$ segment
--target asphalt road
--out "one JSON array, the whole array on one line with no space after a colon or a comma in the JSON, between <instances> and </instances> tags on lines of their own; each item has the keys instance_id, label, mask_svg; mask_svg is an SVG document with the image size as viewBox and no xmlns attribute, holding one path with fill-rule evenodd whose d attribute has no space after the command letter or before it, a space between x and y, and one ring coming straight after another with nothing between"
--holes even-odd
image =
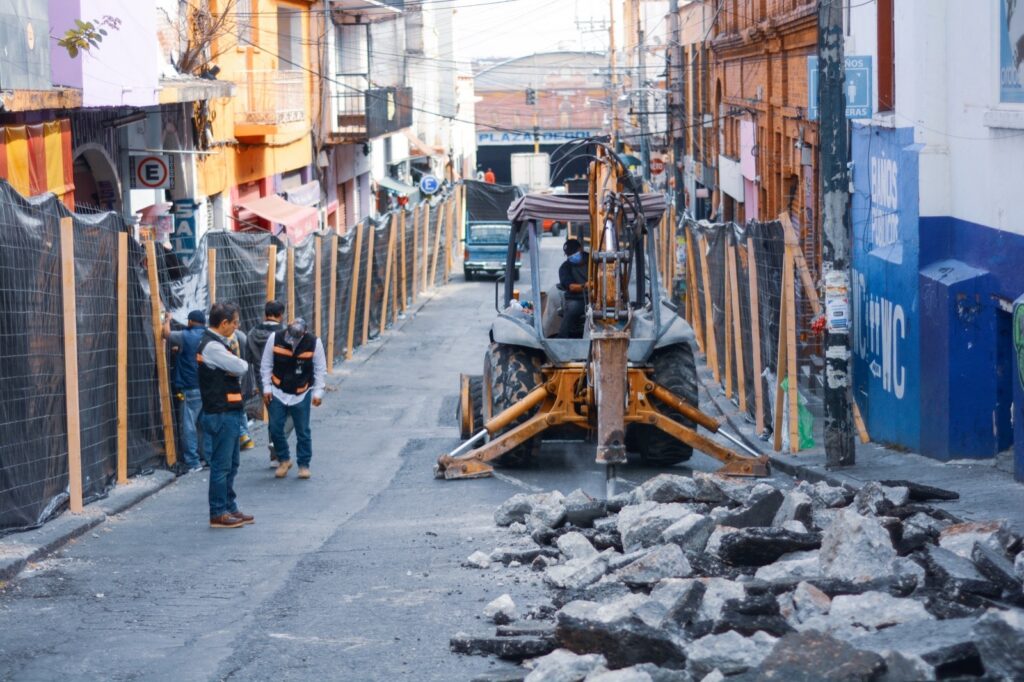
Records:
<instances>
[{"instance_id":1,"label":"asphalt road","mask_svg":"<svg viewBox=\"0 0 1024 682\"><path fill-rule=\"evenodd\" d=\"M305 680L460 680L507 664L449 653L447 640L458 631L488 632L480 613L487 602L507 591L522 608L546 602L546 589L530 570L479 571L459 565L474 550L488 551L508 539L493 528L492 510L510 495L525 490L582 488L593 495L604 495L604 470L592 462L592 446L547 443L537 465L483 480L446 482L431 477L435 457L458 444L454 413L459 372L480 373L493 307L492 282L463 283L459 274L411 317L339 366L323 406L314 410L312 480L276 480L268 465L265 429L255 428L257 449L245 453L236 486L241 509L256 516L257 524L233 531L207 528L206 472L186 476L0 587L0 679L29 680ZM546 280L561 259L560 239L547 238L542 247ZM627 465L620 470L624 486L634 485L662 470ZM718 463L696 454L688 468L715 469Z\"/></svg>"}]
</instances>

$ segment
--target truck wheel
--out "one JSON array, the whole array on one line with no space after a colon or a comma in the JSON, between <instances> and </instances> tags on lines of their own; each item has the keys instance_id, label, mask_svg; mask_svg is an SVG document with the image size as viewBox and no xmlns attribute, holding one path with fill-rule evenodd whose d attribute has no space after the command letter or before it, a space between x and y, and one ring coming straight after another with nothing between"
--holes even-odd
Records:
<instances>
[{"instance_id":1,"label":"truck wheel","mask_svg":"<svg viewBox=\"0 0 1024 682\"><path fill-rule=\"evenodd\" d=\"M485 356L483 380L483 417L484 423L522 399L543 380L540 369L544 355L523 347L492 343ZM523 466L539 452L540 438L533 438L494 461L498 466ZM511 425L508 430L527 420L534 412L525 415Z\"/></svg>"},{"instance_id":2,"label":"truck wheel","mask_svg":"<svg viewBox=\"0 0 1024 682\"><path fill-rule=\"evenodd\" d=\"M472 271L464 268L464 280L468 282L473 281L474 277Z\"/></svg>"},{"instance_id":3,"label":"truck wheel","mask_svg":"<svg viewBox=\"0 0 1024 682\"><path fill-rule=\"evenodd\" d=\"M653 367L653 379L695 407L699 406L695 364L692 349L687 342L654 351L651 360ZM627 434L627 448L637 452L644 463L657 466L668 466L689 460L692 454L692 447L677 440L653 426L633 424ZM651 403L666 415L685 426L693 428L695 424L655 399Z\"/></svg>"},{"instance_id":4,"label":"truck wheel","mask_svg":"<svg viewBox=\"0 0 1024 682\"><path fill-rule=\"evenodd\" d=\"M551 229L551 234L553 237L557 237L561 234L562 226L561 222L554 222Z\"/></svg>"},{"instance_id":5,"label":"truck wheel","mask_svg":"<svg viewBox=\"0 0 1024 682\"><path fill-rule=\"evenodd\" d=\"M465 385L460 387L460 398L457 411L457 422L460 428L460 436L464 441L474 435L481 430L484 422L482 405L483 393L483 377L479 375L461 375L465 380ZM465 414L464 410L468 401L469 414Z\"/></svg>"}]
</instances>

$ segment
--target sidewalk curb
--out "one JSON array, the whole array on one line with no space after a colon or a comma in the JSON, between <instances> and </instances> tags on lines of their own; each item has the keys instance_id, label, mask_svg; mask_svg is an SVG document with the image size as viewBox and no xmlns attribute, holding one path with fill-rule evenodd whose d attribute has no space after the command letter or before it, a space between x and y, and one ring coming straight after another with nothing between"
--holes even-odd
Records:
<instances>
[{"instance_id":1,"label":"sidewalk curb","mask_svg":"<svg viewBox=\"0 0 1024 682\"><path fill-rule=\"evenodd\" d=\"M0 582L11 580L27 567L29 563L41 560L104 522L107 518L128 510L175 481L177 477L168 470L157 470L148 476L135 476L127 485L113 486L106 497L88 505L81 514L72 514L66 511L38 528L19 533L12 533L0 539ZM441 287L435 287L420 293L417 299L395 323L373 339L365 346L355 349L351 360L336 365L334 372L328 374L337 385L343 378L342 369L348 364L353 367L365 364L386 344L391 334L404 328L439 292ZM365 348L368 352L358 353Z\"/></svg>"},{"instance_id":2,"label":"sidewalk curb","mask_svg":"<svg viewBox=\"0 0 1024 682\"><path fill-rule=\"evenodd\" d=\"M13 533L0 540L0 581L10 580L19 574L31 562L39 561L101 524L109 517L127 510L165 487L176 479L172 472L159 470L148 476L137 476L127 485L113 487L106 498L89 505L81 514L64 513L40 527L23 533Z\"/></svg>"}]
</instances>

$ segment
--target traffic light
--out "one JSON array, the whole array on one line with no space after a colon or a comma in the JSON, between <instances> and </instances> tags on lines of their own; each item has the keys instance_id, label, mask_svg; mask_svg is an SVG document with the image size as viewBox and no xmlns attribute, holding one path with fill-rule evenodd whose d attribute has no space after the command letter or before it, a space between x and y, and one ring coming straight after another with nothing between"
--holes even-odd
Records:
<instances>
[{"instance_id":1,"label":"traffic light","mask_svg":"<svg viewBox=\"0 0 1024 682\"><path fill-rule=\"evenodd\" d=\"M525 92L526 92L526 105L536 105L536 93L535 89L531 88L527 88Z\"/></svg>"}]
</instances>

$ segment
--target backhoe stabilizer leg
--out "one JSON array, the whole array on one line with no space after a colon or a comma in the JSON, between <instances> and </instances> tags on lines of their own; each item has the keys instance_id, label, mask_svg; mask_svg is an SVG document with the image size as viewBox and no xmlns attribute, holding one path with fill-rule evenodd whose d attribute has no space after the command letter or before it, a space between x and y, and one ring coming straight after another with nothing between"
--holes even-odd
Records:
<instances>
[{"instance_id":1,"label":"backhoe stabilizer leg","mask_svg":"<svg viewBox=\"0 0 1024 682\"><path fill-rule=\"evenodd\" d=\"M757 458L742 456L697 433L693 430L661 414L653 411L646 415L645 421L666 433L722 462L724 466L716 473L737 476L760 477L766 477L770 475L770 460L765 455Z\"/></svg>"},{"instance_id":2,"label":"backhoe stabilizer leg","mask_svg":"<svg viewBox=\"0 0 1024 682\"><path fill-rule=\"evenodd\" d=\"M542 411L504 434L480 447L456 456L446 454L439 457L435 470L435 477L448 479L477 478L489 476L493 473L493 468L488 463L524 443L560 421L551 419L547 412Z\"/></svg>"}]
</instances>

